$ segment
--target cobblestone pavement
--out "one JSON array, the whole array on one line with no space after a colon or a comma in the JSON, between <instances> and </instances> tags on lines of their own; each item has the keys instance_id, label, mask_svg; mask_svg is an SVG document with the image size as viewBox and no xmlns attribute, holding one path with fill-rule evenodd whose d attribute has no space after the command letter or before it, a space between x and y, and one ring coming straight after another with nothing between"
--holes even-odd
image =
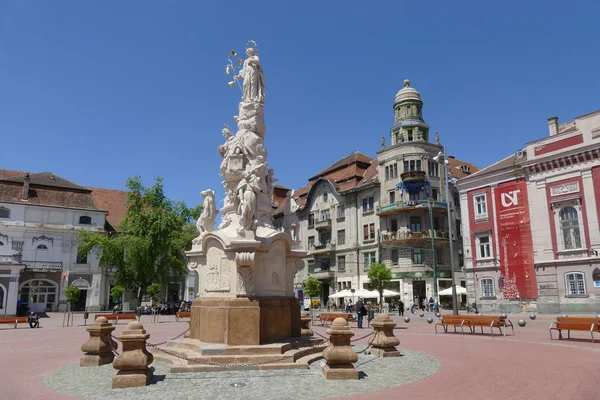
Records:
<instances>
[{"instance_id":1,"label":"cobblestone pavement","mask_svg":"<svg viewBox=\"0 0 600 400\"><path fill-rule=\"evenodd\" d=\"M406 375L405 370L389 368L379 372L371 372L364 382L378 375L390 382L388 388L369 388L370 392L352 395L347 392L335 393L345 399L398 399L417 398L421 400L458 399L481 400L564 400L568 399L583 400L600 399L600 369L598 363L600 340L593 344L587 332L574 332L571 340L550 340L548 328L555 316L539 315L535 321L529 320L526 315L509 315L515 326L515 336L504 337L476 334L435 333L433 327L417 315L412 315L410 323L405 323L399 315L391 316L398 324L395 332L401 343L399 348L408 355L412 352L427 354L442 362L437 372L414 382L392 387ZM44 376L47 381L57 372L78 362L81 355L80 347L88 338L81 315L75 316L75 327L61 328L63 314L51 314L49 318L42 319L42 329L31 329L25 326L15 330L5 325L0 327L0 400L57 400L81 398L50 390L44 383ZM143 315L142 322L150 335L150 342L157 343L177 336L187 328L187 323L174 321L173 317L162 317L160 323L150 323L149 317ZM285 399L291 396L301 399L314 388L329 385L331 381L320 380L317 385L289 384L288 391L271 396L269 400ZM291 371L281 371L279 378L274 371L260 371L271 374L271 378L261 378L261 384L276 387L289 381L295 382L298 378L286 379ZM212 393L202 384L197 384L191 399L208 393L210 398L219 398L220 393ZM150 392L161 386L161 382L138 390ZM367 333L368 329L356 330L356 324L352 324L357 338ZM326 329L317 323L313 330L325 336ZM521 328L516 323L521 317L527 321L527 327ZM365 349L366 339L355 343L359 350ZM118 336L126 326L122 322L114 333ZM106 397L110 399L122 392L116 390ZM365 372L368 364L358 365L359 371ZM315 370L295 371L310 374ZM103 380L102 385L110 385L110 380ZM161 366L157 361L156 365L159 375ZM199 375L193 380L203 382ZM243 397L250 391L246 389L241 396ZM134 394L133 399L143 398ZM401 357L400 362L409 358ZM106 371L112 371L108 365Z\"/></svg>"},{"instance_id":2,"label":"cobblestone pavement","mask_svg":"<svg viewBox=\"0 0 600 400\"><path fill-rule=\"evenodd\" d=\"M372 356L360 355L356 365L360 372L360 379L356 381L325 381L319 361L312 364L310 369L301 370L248 371L168 374L169 365L161 362L154 363L156 378L150 387L111 390L111 378L116 372L111 365L83 368L76 364L64 366L44 377L44 384L54 391L91 400L118 399L154 400L159 399L185 400L190 399L242 399L246 400L279 399L283 400L292 399L315 400L342 395L358 394L371 391L385 389L404 384L433 375L440 367L440 361L424 353L404 350L402 357L380 359ZM362 350L365 346L357 346L356 351Z\"/></svg>"}]
</instances>

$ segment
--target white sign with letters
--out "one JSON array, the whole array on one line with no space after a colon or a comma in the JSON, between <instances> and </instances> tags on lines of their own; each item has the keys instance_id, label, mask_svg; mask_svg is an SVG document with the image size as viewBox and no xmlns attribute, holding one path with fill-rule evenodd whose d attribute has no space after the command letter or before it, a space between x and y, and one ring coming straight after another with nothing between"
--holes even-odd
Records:
<instances>
[{"instance_id":1,"label":"white sign with letters","mask_svg":"<svg viewBox=\"0 0 600 400\"><path fill-rule=\"evenodd\" d=\"M579 183L577 182L572 182L574 183L569 183L552 187L550 189L551 196L558 196L573 193L579 192Z\"/></svg>"}]
</instances>

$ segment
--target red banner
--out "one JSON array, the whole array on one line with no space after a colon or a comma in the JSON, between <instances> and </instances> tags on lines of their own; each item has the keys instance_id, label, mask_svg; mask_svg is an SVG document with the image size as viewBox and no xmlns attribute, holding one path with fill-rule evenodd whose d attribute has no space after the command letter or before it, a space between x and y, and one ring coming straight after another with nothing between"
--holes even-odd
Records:
<instances>
[{"instance_id":1,"label":"red banner","mask_svg":"<svg viewBox=\"0 0 600 400\"><path fill-rule=\"evenodd\" d=\"M537 284L533 258L533 248L530 224L530 218L528 206L527 187L525 180L519 180L502 184L495 190L496 218L498 229L498 238L500 245L500 260L503 285L502 289L504 297L509 299L526 298L538 298Z\"/></svg>"}]
</instances>

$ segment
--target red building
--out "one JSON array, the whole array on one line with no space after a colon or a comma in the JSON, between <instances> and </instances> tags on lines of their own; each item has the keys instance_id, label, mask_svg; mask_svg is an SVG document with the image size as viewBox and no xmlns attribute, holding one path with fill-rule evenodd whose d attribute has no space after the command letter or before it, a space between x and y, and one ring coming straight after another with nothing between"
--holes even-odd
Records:
<instances>
[{"instance_id":1,"label":"red building","mask_svg":"<svg viewBox=\"0 0 600 400\"><path fill-rule=\"evenodd\" d=\"M478 172L458 181L463 212L467 217L462 220L465 267L469 303L476 302L480 310L508 312L526 309L549 313L570 312L600 312L600 232L599 228L600 200L600 109L560 125L556 116L549 119L549 136L526 144L524 149Z\"/></svg>"}]
</instances>

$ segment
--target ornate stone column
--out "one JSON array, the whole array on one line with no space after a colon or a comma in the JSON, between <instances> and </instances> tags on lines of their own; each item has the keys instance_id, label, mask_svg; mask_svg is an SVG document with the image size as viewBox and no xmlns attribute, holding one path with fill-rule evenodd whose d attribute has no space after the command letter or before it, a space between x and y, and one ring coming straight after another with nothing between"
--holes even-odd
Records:
<instances>
[{"instance_id":1,"label":"ornate stone column","mask_svg":"<svg viewBox=\"0 0 600 400\"><path fill-rule=\"evenodd\" d=\"M112 366L119 371L112 379L112 388L127 388L132 387L145 386L149 384L152 376L152 369L147 367L153 362L153 355L146 350L146 341L150 335L146 333L141 323L135 321L129 323L122 334L118 339L123 345L123 353L115 359Z\"/></svg>"},{"instance_id":2,"label":"ornate stone column","mask_svg":"<svg viewBox=\"0 0 600 400\"><path fill-rule=\"evenodd\" d=\"M311 318L309 312L301 312L301 336L310 336L310 337L314 335L314 333L309 325L311 321Z\"/></svg>"},{"instance_id":3,"label":"ornate stone column","mask_svg":"<svg viewBox=\"0 0 600 400\"><path fill-rule=\"evenodd\" d=\"M350 338L355 335L348 325L347 321L342 318L338 318L333 321L330 327L326 332L330 335L330 345L324 350L323 355L327 363L322 370L326 380L358 380L358 372L352 364L358 360L358 355L355 353L350 345Z\"/></svg>"},{"instance_id":4,"label":"ornate stone column","mask_svg":"<svg viewBox=\"0 0 600 400\"><path fill-rule=\"evenodd\" d=\"M113 349L117 349L117 343L112 340L111 335L115 328L105 317L99 317L94 323L87 328L90 336L87 342L81 346L81 350L85 353L80 360L80 366L83 367L104 365L112 362L114 358Z\"/></svg>"},{"instance_id":5,"label":"ornate stone column","mask_svg":"<svg viewBox=\"0 0 600 400\"><path fill-rule=\"evenodd\" d=\"M381 357L397 357L401 356L400 352L394 347L400 344L399 339L395 337L393 330L397 324L386 314L380 314L371 322L374 332L374 337L370 339L371 347L371 354Z\"/></svg>"}]
</instances>

